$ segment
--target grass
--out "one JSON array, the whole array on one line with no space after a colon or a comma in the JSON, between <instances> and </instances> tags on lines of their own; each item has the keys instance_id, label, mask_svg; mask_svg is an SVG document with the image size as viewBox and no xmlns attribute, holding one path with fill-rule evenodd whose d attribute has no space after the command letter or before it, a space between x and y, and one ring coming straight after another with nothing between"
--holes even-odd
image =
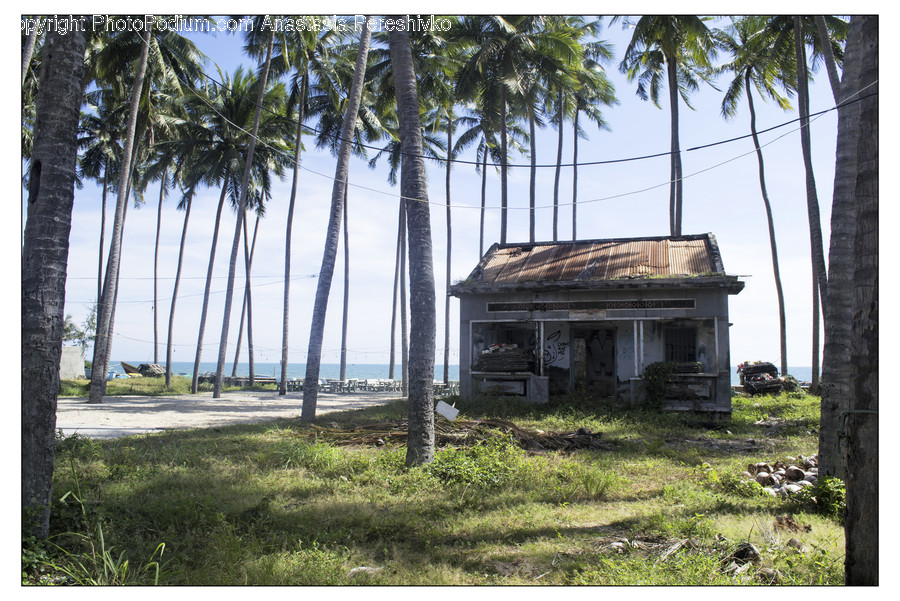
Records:
<instances>
[{"instance_id":1,"label":"grass","mask_svg":"<svg viewBox=\"0 0 900 601\"><path fill-rule=\"evenodd\" d=\"M131 395L148 396L181 395L190 394L191 379L186 377L172 375L171 380L171 386L166 389L164 376L125 378L118 378L108 381L106 395L111 396L124 396ZM83 379L75 380L61 380L59 396L82 397L88 397L90 390L90 380ZM247 390L272 391L276 389L274 384L261 385L257 384L252 387L236 387L224 386L223 391L240 390ZM213 387L212 383L201 383L197 385L199 391L204 392L212 391Z\"/></svg>"},{"instance_id":2,"label":"grass","mask_svg":"<svg viewBox=\"0 0 900 601\"><path fill-rule=\"evenodd\" d=\"M74 436L58 440L51 524L51 545L27 539L23 547L23 583L116 583L182 585L578 585L708 585L763 584L757 570L772 566L787 585L838 585L843 583L843 531L839 519L816 513L814 505L766 497L739 478L748 463L816 453L819 398L815 397L782 395L777 397L734 398L734 414L729 422L712 422L700 416L621 410L577 397L539 407L506 399L456 404L464 419L501 417L528 429L571 434L581 428L601 433L608 449L528 453L499 431L465 446L439 448L434 463L414 470L404 467L405 447L391 444L351 444L328 433L406 417L401 402L364 410L328 414L314 427L290 421L162 433L101 441ZM743 540L758 546L762 562L736 573L724 559ZM774 518L789 512L810 532L773 531ZM802 553L786 545L791 536L803 541Z\"/></svg>"}]
</instances>

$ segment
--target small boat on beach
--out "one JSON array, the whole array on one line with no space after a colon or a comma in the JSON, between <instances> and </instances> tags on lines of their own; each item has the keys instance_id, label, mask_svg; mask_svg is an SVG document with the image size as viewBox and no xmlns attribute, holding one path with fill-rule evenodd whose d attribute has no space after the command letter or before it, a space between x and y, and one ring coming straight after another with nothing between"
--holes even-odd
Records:
<instances>
[{"instance_id":1,"label":"small boat on beach","mask_svg":"<svg viewBox=\"0 0 900 601\"><path fill-rule=\"evenodd\" d=\"M137 367L125 362L120 362L126 374L131 375L140 375L140 369Z\"/></svg>"}]
</instances>

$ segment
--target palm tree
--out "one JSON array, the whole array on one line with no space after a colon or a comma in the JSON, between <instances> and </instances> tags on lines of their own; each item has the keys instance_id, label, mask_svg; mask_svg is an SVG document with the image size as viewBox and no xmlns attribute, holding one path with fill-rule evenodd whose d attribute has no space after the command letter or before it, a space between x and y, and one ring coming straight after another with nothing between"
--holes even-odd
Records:
<instances>
[{"instance_id":1,"label":"palm tree","mask_svg":"<svg viewBox=\"0 0 900 601\"><path fill-rule=\"evenodd\" d=\"M727 119L734 117L742 94L746 93L749 112L751 133L758 160L760 188L767 221L779 315L780 353L781 375L788 374L787 351L786 314L776 243L774 220L766 185L763 155L759 142L756 126L756 114L751 91L754 87L763 99L771 97L782 110L790 110L791 106L788 97L782 95L776 86L783 87L788 95L792 94L796 77L791 71L792 64L779 54L774 38L765 31L765 17L742 17L733 20L728 30L715 32L717 43L732 55L732 60L719 69L732 72L734 77L727 89L722 104L722 115Z\"/></svg>"},{"instance_id":2,"label":"palm tree","mask_svg":"<svg viewBox=\"0 0 900 601\"><path fill-rule=\"evenodd\" d=\"M256 215L252 240L248 245L248 238L246 208L243 219L243 232L245 267L245 283L241 314L239 319L238 336L235 348L235 355L231 374L233 378L237 376L245 319L247 324L248 350L249 380L251 387L255 379L255 367L252 338L252 301L251 280L250 276L260 220L264 206L261 201L256 206Z\"/></svg>"},{"instance_id":3,"label":"palm tree","mask_svg":"<svg viewBox=\"0 0 900 601\"><path fill-rule=\"evenodd\" d=\"M390 31L389 38L403 154L401 168L401 193L406 202L409 240L411 300L410 305L411 316L408 438L406 464L410 466L426 464L434 459L434 444L433 385L436 323L435 308L435 291L429 211L425 170L422 155L421 125L419 119L419 107L412 53L407 32Z\"/></svg>"},{"instance_id":4,"label":"palm tree","mask_svg":"<svg viewBox=\"0 0 900 601\"><path fill-rule=\"evenodd\" d=\"M528 74L533 70L544 73L564 71L576 64L581 57L581 49L571 28L551 26L556 17L526 16L468 16L461 21L459 37L473 47L459 71L457 78L457 92L462 100L476 101L486 113L499 122L501 169L501 223L500 242L505 244L507 236L508 187L507 182L508 152L508 115L511 101L518 101L527 94Z\"/></svg>"},{"instance_id":5,"label":"palm tree","mask_svg":"<svg viewBox=\"0 0 900 601\"><path fill-rule=\"evenodd\" d=\"M479 256L483 256L485 238L484 229L486 202L487 166L489 160L497 168L501 161L500 147L497 135L498 125L484 112L480 106L470 104L465 107L469 114L458 119L459 125L466 128L458 137L454 147L454 155L458 156L469 147L475 144L475 172L481 174L482 182L481 191L480 238ZM528 133L523 130L518 124L512 122L507 129L508 144L511 149L524 154L524 145L529 139Z\"/></svg>"},{"instance_id":6,"label":"palm tree","mask_svg":"<svg viewBox=\"0 0 900 601\"><path fill-rule=\"evenodd\" d=\"M139 85L136 77L129 100L129 139L125 145L119 179L117 207L103 287L104 302L98 306L98 335L94 350L95 357L91 391L91 402L100 402L105 391L105 374L111 353L118 281L109 282L109 275L118 278L124 223L127 207L125 200L133 191L137 201L142 201L144 188L148 180L145 176L146 162L151 153L150 149L158 134L168 130L168 121L164 107L172 97L180 95L182 81L196 81L200 71L200 62L203 57L194 44L171 30L156 31L151 35L136 36L131 32L96 36L86 57L90 75L100 86L101 94L113 94L117 101L125 98L125 79L130 76L131 66L136 60L143 79L146 74L146 85Z\"/></svg>"},{"instance_id":7,"label":"palm tree","mask_svg":"<svg viewBox=\"0 0 900 601\"><path fill-rule=\"evenodd\" d=\"M866 90L857 103L839 109L837 148L850 147L851 153L839 152L836 163L834 217L854 221L853 267L849 278L834 279L834 266L830 264L829 289L826 299L826 314L836 320L850 320L850 360L845 369L852 374L845 398L847 414L843 428L848 434L846 451L847 483L845 533L846 543L845 580L847 585L878 585L879 545L879 491L877 474L879 465L878 306L879 277L878 234L878 17L853 16L850 23L842 80L839 88L843 94ZM828 306L836 287L846 287L852 299L851 311L832 313ZM826 346L824 356L826 365L835 346Z\"/></svg>"},{"instance_id":8,"label":"palm tree","mask_svg":"<svg viewBox=\"0 0 900 601\"><path fill-rule=\"evenodd\" d=\"M579 86L573 91L573 189L572 216L572 237L573 241L577 239L577 197L578 169L578 138L587 138L585 133L579 124L580 115L583 114L601 129L609 129L598 105L611 106L618 104L613 86L607 77L601 65L592 58L587 58L584 62L583 68L577 72L576 77ZM610 56L607 46L597 43L590 48L591 55L606 57Z\"/></svg>"},{"instance_id":9,"label":"palm tree","mask_svg":"<svg viewBox=\"0 0 900 601\"><path fill-rule=\"evenodd\" d=\"M329 58L330 46L336 42L335 31L330 29L320 33L308 30L297 32L285 32L277 37L277 50L270 67L274 76L279 77L293 71L286 110L289 116L296 106L296 140L294 144L293 175L286 225L281 367L279 395L286 395L288 355L290 286L292 231L296 197L299 183L300 159L304 122L309 112L310 95L320 86L325 89L335 78Z\"/></svg>"},{"instance_id":10,"label":"palm tree","mask_svg":"<svg viewBox=\"0 0 900 601\"><path fill-rule=\"evenodd\" d=\"M694 16L643 16L635 23L633 34L620 65L620 70L627 75L629 81L638 80L637 95L643 100L651 100L658 108L660 90L664 82L669 89L669 104L671 119L671 165L669 211L670 215L670 235L679 237L682 232L682 170L679 137L678 102L679 95L688 107L692 109L688 96L699 88L699 80L710 82L711 60L717 54L711 33L704 23L705 18Z\"/></svg>"},{"instance_id":11,"label":"palm tree","mask_svg":"<svg viewBox=\"0 0 900 601\"><path fill-rule=\"evenodd\" d=\"M116 180L118 160L121 153L120 135L123 129L124 122L121 111L114 110L110 94L87 93L85 99L90 111L82 114L79 143L82 152L78 162L78 178L91 178L101 184L101 216L98 258L97 299L102 296L104 246L107 196L111 182Z\"/></svg>"},{"instance_id":12,"label":"palm tree","mask_svg":"<svg viewBox=\"0 0 900 601\"><path fill-rule=\"evenodd\" d=\"M103 293L98 303L97 336L95 340L93 366L103 366L102 370L95 369L92 374L89 402L94 404L102 402L106 380L105 367L108 363L109 332L111 321L111 314L117 289L117 278L125 207L127 198L128 179L132 168L132 158L140 97L147 65L149 50L149 31L142 34L143 43L130 98L130 107L120 171L117 201L109 256L104 282Z\"/></svg>"},{"instance_id":13,"label":"palm tree","mask_svg":"<svg viewBox=\"0 0 900 601\"><path fill-rule=\"evenodd\" d=\"M240 179L243 172L249 137L247 133L255 117L255 106L251 99L260 82L239 66L230 77L219 71L219 83L212 83L193 93L189 103L202 117L190 124L192 129L185 137L187 162L184 188L191 192L201 185L221 186L212 239L201 311L193 370L192 393L198 392L199 373L221 214L226 196L230 197L232 204L237 206L240 193ZM252 166L254 175L251 184L253 199L262 193L264 198L269 198L272 173L279 175L288 164L286 138L290 124L278 114L284 107L285 91L282 85L270 85L263 98L264 115L255 137L261 141L254 153Z\"/></svg>"},{"instance_id":14,"label":"palm tree","mask_svg":"<svg viewBox=\"0 0 900 601\"><path fill-rule=\"evenodd\" d=\"M366 25L361 32L353 79L344 114L340 138L340 146L333 187L331 209L322 264L319 275L310 333L306 367L305 382L318 382L326 309L333 273L342 218L344 190L347 184L352 137L355 129L363 91L371 32L368 26L370 17L366 17ZM314 420L318 390L316 386L304 386L301 420L307 422Z\"/></svg>"},{"instance_id":15,"label":"palm tree","mask_svg":"<svg viewBox=\"0 0 900 601\"><path fill-rule=\"evenodd\" d=\"M56 407L59 388L59 367L64 319L63 312L71 214L73 209L79 114L84 90L83 80L86 33L72 30L66 36L51 30L46 36L44 57L41 68L41 84L37 92L33 144L29 170L27 216L23 233L21 295L22 339L21 419L22 451L21 455L23 528L41 540L48 536L52 490L56 429Z\"/></svg>"},{"instance_id":16,"label":"palm tree","mask_svg":"<svg viewBox=\"0 0 900 601\"><path fill-rule=\"evenodd\" d=\"M252 130L248 144L241 184L241 189L237 212L237 216L230 261L221 334L215 380L213 390L213 398L219 398L221 394L227 347L231 308L232 304L237 257L252 173L254 153L256 148L262 109L266 88L272 49L274 42L274 29L269 33L269 43L264 64L259 78L257 98Z\"/></svg>"}]
</instances>

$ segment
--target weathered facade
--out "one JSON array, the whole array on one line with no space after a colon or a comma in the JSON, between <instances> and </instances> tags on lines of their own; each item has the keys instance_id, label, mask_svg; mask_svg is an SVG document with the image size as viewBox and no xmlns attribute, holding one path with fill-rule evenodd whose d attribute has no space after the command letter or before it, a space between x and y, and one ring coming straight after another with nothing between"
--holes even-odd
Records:
<instances>
[{"instance_id":1,"label":"weathered facade","mask_svg":"<svg viewBox=\"0 0 900 601\"><path fill-rule=\"evenodd\" d=\"M492 246L466 280L451 287L450 293L460 299L460 395L467 399L490 393L522 396L541 403L551 396L578 391L628 404L645 402L644 369L653 362L674 362L695 368L671 377L665 387L663 409L731 413L728 294L738 294L745 284L726 274L715 239L711 234L684 236L497 245Z\"/></svg>"}]
</instances>

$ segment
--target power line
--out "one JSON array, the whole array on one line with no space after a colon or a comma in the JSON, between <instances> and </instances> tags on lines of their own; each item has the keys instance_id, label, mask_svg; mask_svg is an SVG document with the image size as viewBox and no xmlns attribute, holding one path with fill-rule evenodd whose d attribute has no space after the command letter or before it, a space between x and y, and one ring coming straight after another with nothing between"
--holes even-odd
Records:
<instances>
[{"instance_id":1,"label":"power line","mask_svg":"<svg viewBox=\"0 0 900 601\"><path fill-rule=\"evenodd\" d=\"M671 155L673 151L665 151L657 153L622 158L572 163L534 164L507 163L506 168L548 168L604 165L643 160ZM860 101L878 93L847 100L836 106L790 120L757 132L757 134L763 134L796 122L805 118L810 119L838 109L849 104ZM434 157L422 155L406 155L427 160L481 166L481 162L442 157ZM744 135L686 149L684 153L703 149L744 139L752 136L752 134ZM218 86L234 92L232 88L203 72L202 75ZM360 147L381 152L384 149L352 140L348 140ZM325 133L304 123L303 128L316 133ZM263 106L262 110L279 117L283 116ZM291 123L299 125L299 121L294 119L285 117ZM254 100L238 94L239 97L257 104ZM227 121L242 131L247 132L232 122ZM189 88L193 89L189 82L184 82ZM877 81L862 89L876 85ZM338 137L335 141L345 141ZM862 90L853 95L858 95ZM201 93L196 96L202 97ZM223 118L225 117L217 112Z\"/></svg>"},{"instance_id":2,"label":"power line","mask_svg":"<svg viewBox=\"0 0 900 601\"><path fill-rule=\"evenodd\" d=\"M800 117L766 129L759 133L764 133L806 119L807 123L763 145L764 147L803 127L807 126L825 114L852 103L857 102L876 94L877 92L859 97L863 91L877 84L877 80L853 94L840 104L804 117ZM346 185L403 200L419 202L426 202L431 205L446 207L446 203L427 201L421 199L405 197L399 194L353 183L348 180L343 181ZM579 204L600 202L638 194L672 184L672 179L658 184L640 189L600 198L578 201ZM578 166L627 162L670 155L672 151L650 155L604 161L577 163ZM573 201L548 205L529 207L506 207L506 210L541 210L564 206L572 206L578 203ZM755 149L680 178L683 180L718 167L748 155L755 151ZM196 95L214 112L237 129L248 135L252 134L230 120L209 103L202 94ZM692 148L684 152L694 151L743 139L753 135L749 134ZM301 169L333 181L338 181L335 177L312 170L300 164ZM432 158L420 154L418 158L474 164L478 163L451 159ZM449 208L466 209L481 209L476 206L451 204ZM268 145L257 138L257 143L269 147L274 151L287 155L288 153ZM203 72L204 76L226 89L231 89ZM501 207L484 207L493 210L505 210ZM382 149L362 144L363 147L378 150ZM264 109L272 115L282 116L268 109ZM302 126L312 131L319 131L314 128L304 125ZM297 120L289 119L292 123L299 124ZM576 163L570 163L562 166L574 166ZM557 165L539 165L544 167ZM245 96L239 96L249 101ZM517 165L530 167L532 165ZM184 82L190 87L190 83Z\"/></svg>"}]
</instances>

